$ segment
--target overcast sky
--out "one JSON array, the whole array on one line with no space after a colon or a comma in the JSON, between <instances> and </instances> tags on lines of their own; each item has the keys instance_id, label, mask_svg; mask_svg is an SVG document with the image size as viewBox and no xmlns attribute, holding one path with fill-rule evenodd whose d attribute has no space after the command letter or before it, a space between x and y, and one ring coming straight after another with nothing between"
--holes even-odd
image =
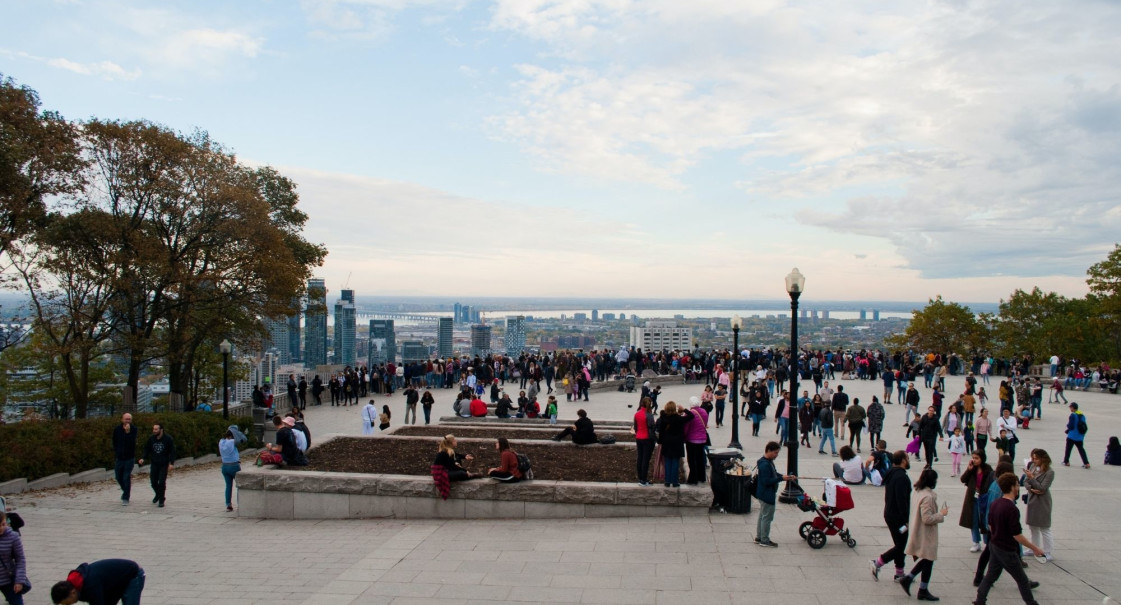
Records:
<instances>
[{"instance_id":1,"label":"overcast sky","mask_svg":"<svg viewBox=\"0 0 1121 605\"><path fill-rule=\"evenodd\" d=\"M807 276L806 299L836 299L997 301L1015 288L1041 287L1077 297L1085 293L1085 268L1106 256L1121 230L1121 4L1107 1L796 2L721 0L333 0L146 3L0 0L0 72L38 90L45 106L72 118L149 119L182 131L203 128L247 162L273 165L297 181L310 220L306 236L331 250L319 273L335 293L348 278L360 295L433 295L781 298L785 274L795 265Z\"/></svg>"}]
</instances>

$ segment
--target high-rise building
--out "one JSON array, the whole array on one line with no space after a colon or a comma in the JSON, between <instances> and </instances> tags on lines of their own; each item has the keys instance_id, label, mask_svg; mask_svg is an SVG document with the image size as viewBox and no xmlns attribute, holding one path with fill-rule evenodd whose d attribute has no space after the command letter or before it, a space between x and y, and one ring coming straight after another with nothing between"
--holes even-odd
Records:
<instances>
[{"instance_id":1,"label":"high-rise building","mask_svg":"<svg viewBox=\"0 0 1121 605\"><path fill-rule=\"evenodd\" d=\"M524 351L526 338L525 329L525 316L507 316L506 320L505 345L506 353L512 356L516 356L520 354Z\"/></svg>"},{"instance_id":2,"label":"high-rise building","mask_svg":"<svg viewBox=\"0 0 1121 605\"><path fill-rule=\"evenodd\" d=\"M293 299L290 314L287 318L288 328L288 356L291 363L299 363L303 361L303 357L301 347L301 303L298 297Z\"/></svg>"},{"instance_id":3,"label":"high-rise building","mask_svg":"<svg viewBox=\"0 0 1121 605\"><path fill-rule=\"evenodd\" d=\"M583 322L587 320L587 314L582 312L578 312L573 314L573 319L578 322Z\"/></svg>"},{"instance_id":4,"label":"high-rise building","mask_svg":"<svg viewBox=\"0 0 1121 605\"><path fill-rule=\"evenodd\" d=\"M308 301L305 313L305 352L304 359L305 365L312 367L327 364L327 315L328 311L326 298L327 292L325 280L318 278L308 280Z\"/></svg>"},{"instance_id":5,"label":"high-rise building","mask_svg":"<svg viewBox=\"0 0 1121 605\"><path fill-rule=\"evenodd\" d=\"M457 302L453 306L453 313L452 318L453 322L461 322L462 307L461 303Z\"/></svg>"},{"instance_id":6,"label":"high-rise building","mask_svg":"<svg viewBox=\"0 0 1121 605\"><path fill-rule=\"evenodd\" d=\"M335 354L334 359L335 363L354 367L356 360L356 308L354 302L354 290L344 289L340 291L342 296L335 306L334 335L333 339Z\"/></svg>"},{"instance_id":7,"label":"high-rise building","mask_svg":"<svg viewBox=\"0 0 1121 605\"><path fill-rule=\"evenodd\" d=\"M437 342L438 340L437 352L438 356L445 359L451 356L453 352L453 319L448 317L440 317L438 327Z\"/></svg>"},{"instance_id":8,"label":"high-rise building","mask_svg":"<svg viewBox=\"0 0 1121 605\"><path fill-rule=\"evenodd\" d=\"M266 328L268 335L262 347L262 352L272 352L276 354L280 363L285 364L292 363L291 359L289 345L290 340L289 323L287 318L278 319L264 318L263 322Z\"/></svg>"},{"instance_id":9,"label":"high-rise building","mask_svg":"<svg viewBox=\"0 0 1121 605\"><path fill-rule=\"evenodd\" d=\"M395 329L394 320L376 320L370 320L369 327L370 337L371 341L381 341L381 359L378 363L395 362L397 358L397 349L395 337Z\"/></svg>"},{"instance_id":10,"label":"high-rise building","mask_svg":"<svg viewBox=\"0 0 1121 605\"><path fill-rule=\"evenodd\" d=\"M867 318L867 310L863 309L860 309L859 314L859 319L864 322Z\"/></svg>"},{"instance_id":11,"label":"high-rise building","mask_svg":"<svg viewBox=\"0 0 1121 605\"><path fill-rule=\"evenodd\" d=\"M828 310L823 310L821 315L822 319L826 320L830 319L830 311Z\"/></svg>"},{"instance_id":12,"label":"high-rise building","mask_svg":"<svg viewBox=\"0 0 1121 605\"><path fill-rule=\"evenodd\" d=\"M491 326L487 325L476 324L471 326L471 336L472 354L481 357L491 354L491 335L492 331Z\"/></svg>"},{"instance_id":13,"label":"high-rise building","mask_svg":"<svg viewBox=\"0 0 1121 605\"><path fill-rule=\"evenodd\" d=\"M872 317L873 321L880 321L880 310L876 309L872 311Z\"/></svg>"},{"instance_id":14,"label":"high-rise building","mask_svg":"<svg viewBox=\"0 0 1121 605\"><path fill-rule=\"evenodd\" d=\"M644 327L635 326L630 328L630 345L645 351L674 350L686 350L692 348L692 332L690 327L679 327L675 321L647 321Z\"/></svg>"},{"instance_id":15,"label":"high-rise building","mask_svg":"<svg viewBox=\"0 0 1121 605\"><path fill-rule=\"evenodd\" d=\"M596 309L592 309L591 314L592 321L598 321L599 319L599 311Z\"/></svg>"},{"instance_id":16,"label":"high-rise building","mask_svg":"<svg viewBox=\"0 0 1121 605\"><path fill-rule=\"evenodd\" d=\"M615 313L603 313L602 317L604 321L613 321L617 318L616 317Z\"/></svg>"},{"instance_id":17,"label":"high-rise building","mask_svg":"<svg viewBox=\"0 0 1121 605\"><path fill-rule=\"evenodd\" d=\"M416 340L405 340L400 343L401 355L401 359L403 363L420 362L429 360L429 349L422 341Z\"/></svg>"}]
</instances>

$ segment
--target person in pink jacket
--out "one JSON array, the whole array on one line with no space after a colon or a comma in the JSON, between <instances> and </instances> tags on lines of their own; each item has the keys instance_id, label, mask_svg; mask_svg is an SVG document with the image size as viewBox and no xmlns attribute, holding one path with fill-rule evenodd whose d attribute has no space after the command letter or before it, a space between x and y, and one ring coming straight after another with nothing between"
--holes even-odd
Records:
<instances>
[{"instance_id":1,"label":"person in pink jacket","mask_svg":"<svg viewBox=\"0 0 1121 605\"><path fill-rule=\"evenodd\" d=\"M698 398L694 396L690 400L691 406L690 411L694 413L685 426L685 441L688 472L686 483L690 485L695 485L706 482L706 474L705 449L708 443L708 434L707 430L708 412L701 406Z\"/></svg>"}]
</instances>

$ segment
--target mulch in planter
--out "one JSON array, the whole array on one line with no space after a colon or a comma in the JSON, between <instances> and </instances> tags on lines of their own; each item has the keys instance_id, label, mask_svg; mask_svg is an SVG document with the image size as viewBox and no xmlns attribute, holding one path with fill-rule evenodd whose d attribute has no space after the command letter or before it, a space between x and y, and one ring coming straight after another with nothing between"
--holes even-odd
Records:
<instances>
[{"instance_id":1,"label":"mulch in planter","mask_svg":"<svg viewBox=\"0 0 1121 605\"><path fill-rule=\"evenodd\" d=\"M445 435L451 433L460 438L485 438L494 439L498 437L505 437L509 439L546 440L563 430L563 425L557 425L546 430L538 429L529 429L499 425L485 428L463 427L452 425L431 426L413 425L403 426L394 431L394 435L417 436L427 436L441 438ZM626 431L616 431L596 430L597 435L612 434L618 442L635 442L634 434Z\"/></svg>"},{"instance_id":2,"label":"mulch in planter","mask_svg":"<svg viewBox=\"0 0 1121 605\"><path fill-rule=\"evenodd\" d=\"M310 464L305 467L287 467L292 470L362 473L375 473L431 476L430 467L436 456L438 440L397 439L388 436L379 439L338 438L311 449L308 454ZM635 483L636 452L631 448L593 445L579 446L568 443L562 446L548 445L518 445L515 450L531 457L535 479L545 480ZM486 473L488 469L498 465L499 457L492 440L481 444L460 441L457 453L473 455L475 459L467 468L474 472Z\"/></svg>"}]
</instances>

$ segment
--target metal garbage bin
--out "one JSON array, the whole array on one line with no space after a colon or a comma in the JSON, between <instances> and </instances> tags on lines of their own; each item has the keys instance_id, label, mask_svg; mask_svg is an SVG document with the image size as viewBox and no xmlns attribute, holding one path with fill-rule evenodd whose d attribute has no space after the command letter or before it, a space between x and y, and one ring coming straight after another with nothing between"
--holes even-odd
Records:
<instances>
[{"instance_id":1,"label":"metal garbage bin","mask_svg":"<svg viewBox=\"0 0 1121 605\"><path fill-rule=\"evenodd\" d=\"M712 508L737 514L748 514L751 509L751 494L747 493L747 482L751 476L742 476L730 475L725 472L729 467L734 465L734 461L743 459L742 451L736 449L729 448L725 449L710 449L708 456L710 464L710 485L713 492L713 499Z\"/></svg>"}]
</instances>

